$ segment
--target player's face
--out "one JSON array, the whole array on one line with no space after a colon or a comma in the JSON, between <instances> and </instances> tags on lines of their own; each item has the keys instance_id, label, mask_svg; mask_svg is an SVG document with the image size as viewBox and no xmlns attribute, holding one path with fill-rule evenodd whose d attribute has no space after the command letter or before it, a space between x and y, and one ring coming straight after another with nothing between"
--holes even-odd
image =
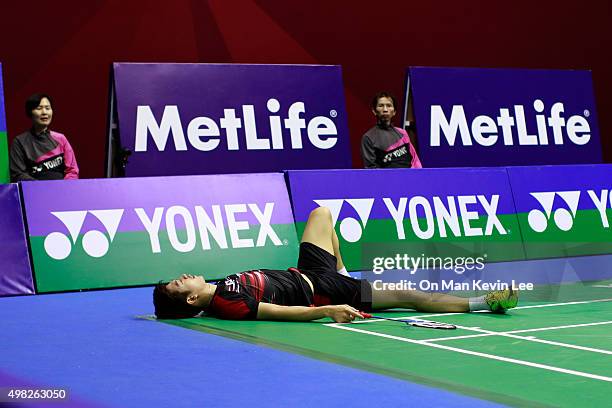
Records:
<instances>
[{"instance_id":1,"label":"player's face","mask_svg":"<svg viewBox=\"0 0 612 408\"><path fill-rule=\"evenodd\" d=\"M186 297L192 294L198 294L206 287L206 283L203 276L196 276L188 274L184 274L179 277L169 282L166 286L168 292L172 295L180 295Z\"/></svg>"},{"instance_id":2,"label":"player's face","mask_svg":"<svg viewBox=\"0 0 612 408\"><path fill-rule=\"evenodd\" d=\"M373 111L374 115L380 120L386 122L390 122L393 117L394 117L396 113L392 99L387 97L382 97L378 99L376 108Z\"/></svg>"},{"instance_id":3,"label":"player's face","mask_svg":"<svg viewBox=\"0 0 612 408\"><path fill-rule=\"evenodd\" d=\"M37 129L43 129L49 126L52 120L53 112L50 102L47 98L42 98L40 102L39 106L31 111L33 124Z\"/></svg>"}]
</instances>

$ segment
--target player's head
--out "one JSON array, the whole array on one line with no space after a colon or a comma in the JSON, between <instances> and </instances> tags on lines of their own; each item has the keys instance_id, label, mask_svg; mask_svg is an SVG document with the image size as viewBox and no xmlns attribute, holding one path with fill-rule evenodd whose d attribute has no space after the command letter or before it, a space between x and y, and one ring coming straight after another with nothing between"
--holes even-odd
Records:
<instances>
[{"instance_id":1,"label":"player's head","mask_svg":"<svg viewBox=\"0 0 612 408\"><path fill-rule=\"evenodd\" d=\"M371 106L373 114L376 116L378 122L384 124L389 125L392 119L396 113L396 101L395 97L391 94L382 90L381 92L377 93L372 100Z\"/></svg>"},{"instance_id":2,"label":"player's head","mask_svg":"<svg viewBox=\"0 0 612 408\"><path fill-rule=\"evenodd\" d=\"M153 293L153 301L155 308L155 314L157 318L164 319L173 319L193 317L202 311L202 308L198 306L198 300L203 292L206 285L207 285L202 276L198 276L183 274L180 277L169 282L161 282L155 286Z\"/></svg>"},{"instance_id":3,"label":"player's head","mask_svg":"<svg viewBox=\"0 0 612 408\"><path fill-rule=\"evenodd\" d=\"M52 100L49 95L41 93L36 93L27 98L25 105L25 110L26 116L32 119L33 125L38 128L45 128L49 126L51 122L53 114L52 104Z\"/></svg>"}]
</instances>

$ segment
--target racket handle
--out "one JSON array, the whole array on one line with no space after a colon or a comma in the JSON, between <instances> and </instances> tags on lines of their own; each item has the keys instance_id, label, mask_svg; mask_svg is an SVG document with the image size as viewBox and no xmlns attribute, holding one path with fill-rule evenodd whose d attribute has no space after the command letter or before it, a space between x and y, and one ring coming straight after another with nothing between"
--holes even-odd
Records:
<instances>
[{"instance_id":1,"label":"racket handle","mask_svg":"<svg viewBox=\"0 0 612 408\"><path fill-rule=\"evenodd\" d=\"M359 312L364 319L371 318L372 318L372 315L368 313L361 311Z\"/></svg>"}]
</instances>

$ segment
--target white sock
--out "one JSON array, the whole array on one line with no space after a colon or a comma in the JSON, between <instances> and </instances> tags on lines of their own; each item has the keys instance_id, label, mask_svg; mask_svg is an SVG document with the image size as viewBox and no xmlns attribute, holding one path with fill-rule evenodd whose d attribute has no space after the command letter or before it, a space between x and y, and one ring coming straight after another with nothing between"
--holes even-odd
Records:
<instances>
[{"instance_id":1,"label":"white sock","mask_svg":"<svg viewBox=\"0 0 612 408\"><path fill-rule=\"evenodd\" d=\"M469 298L469 311L486 310L490 310L489 306L488 305L485 300L485 296L484 295L482 296Z\"/></svg>"},{"instance_id":2,"label":"white sock","mask_svg":"<svg viewBox=\"0 0 612 408\"><path fill-rule=\"evenodd\" d=\"M337 271L337 273L338 273L345 276L350 277L350 276L345 267L344 267Z\"/></svg>"}]
</instances>

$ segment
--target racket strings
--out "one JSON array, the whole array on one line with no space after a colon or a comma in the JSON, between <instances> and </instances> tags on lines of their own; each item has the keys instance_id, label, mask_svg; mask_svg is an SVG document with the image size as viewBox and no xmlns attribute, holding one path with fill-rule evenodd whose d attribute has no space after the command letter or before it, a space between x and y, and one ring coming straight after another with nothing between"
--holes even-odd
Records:
<instances>
[{"instance_id":1,"label":"racket strings","mask_svg":"<svg viewBox=\"0 0 612 408\"><path fill-rule=\"evenodd\" d=\"M418 319L396 319L377 316L361 312L364 318L372 318L376 319L392 321L397 322L401 322L409 326L426 328L446 330L453 330L457 328L456 326L452 324Z\"/></svg>"}]
</instances>

